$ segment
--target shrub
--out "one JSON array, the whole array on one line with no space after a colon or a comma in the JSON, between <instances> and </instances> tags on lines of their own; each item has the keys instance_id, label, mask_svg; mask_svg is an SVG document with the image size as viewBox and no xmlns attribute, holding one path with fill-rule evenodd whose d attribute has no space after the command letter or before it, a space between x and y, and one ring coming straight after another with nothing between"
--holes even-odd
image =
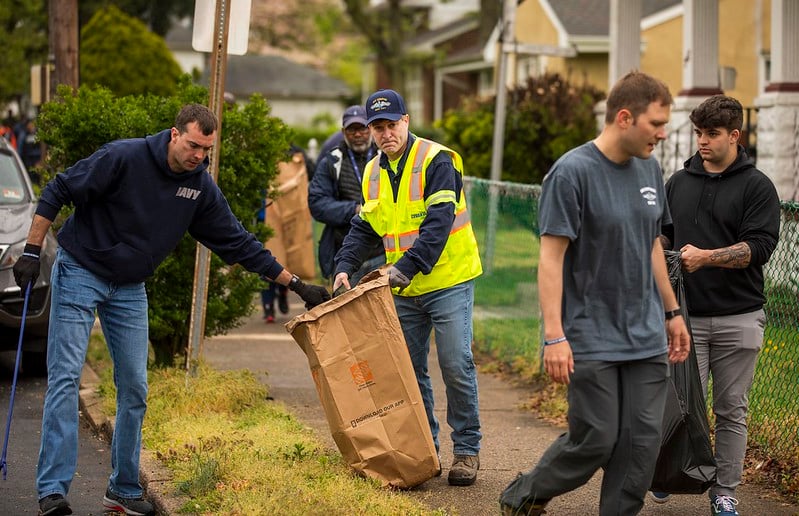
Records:
<instances>
[{"instance_id":1,"label":"shrub","mask_svg":"<svg viewBox=\"0 0 799 516\"><path fill-rule=\"evenodd\" d=\"M525 86L510 92L506 117L503 162L501 180L514 182L540 184L545 174L556 160L568 150L593 138L596 134L596 124L593 112L594 105L605 96L602 92L587 84L575 86L557 74L548 74L541 77L530 78ZM466 173L471 176L490 178L491 158L493 151L493 134L495 98L481 99L472 97L465 100L461 108L447 112L437 126L444 134L444 142L462 155Z\"/></svg>"},{"instance_id":2,"label":"shrub","mask_svg":"<svg viewBox=\"0 0 799 516\"><path fill-rule=\"evenodd\" d=\"M112 5L97 11L81 31L80 60L81 84L105 86L118 96L148 93L159 95L170 95L174 92L181 70L162 38L148 30L142 22L121 12L117 7Z\"/></svg>"},{"instance_id":3,"label":"shrub","mask_svg":"<svg viewBox=\"0 0 799 516\"><path fill-rule=\"evenodd\" d=\"M190 84L186 75L178 85L176 95L171 97L145 96L116 97L106 88L81 87L75 94L67 87L59 88L59 99L44 105L39 118L39 136L50 148L45 179L92 153L106 142L121 138L140 137L171 127L182 105L193 102L207 103L207 89ZM281 120L269 116L270 108L261 96L253 96L245 106L226 106L222 121L218 182L234 213L246 228L265 241L267 228L255 221L255 214L262 205L263 193L276 178L278 162L285 159L288 146L288 130ZM146 283L149 302L150 337L157 365L171 365L177 357L184 359L188 338L196 248L196 241L187 235ZM254 294L264 286L262 280L238 266L229 267L212 254L205 325L205 335L216 335L239 325L242 317L250 314Z\"/></svg>"}]
</instances>

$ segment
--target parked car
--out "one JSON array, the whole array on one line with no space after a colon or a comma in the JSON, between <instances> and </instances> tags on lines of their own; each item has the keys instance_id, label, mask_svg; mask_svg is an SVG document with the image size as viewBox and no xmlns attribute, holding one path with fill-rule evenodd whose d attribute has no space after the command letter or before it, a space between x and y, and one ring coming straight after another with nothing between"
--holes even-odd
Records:
<instances>
[{"instance_id":1,"label":"parked car","mask_svg":"<svg viewBox=\"0 0 799 516\"><path fill-rule=\"evenodd\" d=\"M12 268L23 251L30 226L38 201L28 173L17 153L4 139L0 138L0 351L17 350L24 298L14 279ZM24 331L22 366L27 374L40 374L46 370L46 349L50 307L50 274L56 253L57 243L52 233L48 233L42 246L40 275L31 292Z\"/></svg>"}]
</instances>

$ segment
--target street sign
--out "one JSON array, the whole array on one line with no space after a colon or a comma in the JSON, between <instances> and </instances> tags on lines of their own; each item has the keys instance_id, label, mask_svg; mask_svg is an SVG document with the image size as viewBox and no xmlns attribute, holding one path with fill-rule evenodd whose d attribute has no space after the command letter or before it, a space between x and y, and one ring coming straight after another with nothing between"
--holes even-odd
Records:
<instances>
[{"instance_id":1,"label":"street sign","mask_svg":"<svg viewBox=\"0 0 799 516\"><path fill-rule=\"evenodd\" d=\"M230 2L230 17L228 37L228 54L239 55L246 54L248 45L251 4L251 0L197 0L195 4L195 11L193 25L192 46L194 50L201 52L212 52L217 40L215 33L218 28L215 24L215 14L217 1Z\"/></svg>"}]
</instances>

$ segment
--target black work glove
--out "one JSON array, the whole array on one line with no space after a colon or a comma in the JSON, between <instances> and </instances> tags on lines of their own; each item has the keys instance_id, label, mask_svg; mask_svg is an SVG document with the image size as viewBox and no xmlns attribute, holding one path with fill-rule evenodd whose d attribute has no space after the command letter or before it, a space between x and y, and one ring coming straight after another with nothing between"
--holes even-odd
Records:
<instances>
[{"instance_id":1,"label":"black work glove","mask_svg":"<svg viewBox=\"0 0 799 516\"><path fill-rule=\"evenodd\" d=\"M15 280L20 289L23 296L29 283L32 287L38 278L40 270L40 258L41 246L30 244L26 244L23 253L13 267L13 272Z\"/></svg>"},{"instance_id":2,"label":"black work glove","mask_svg":"<svg viewBox=\"0 0 799 516\"><path fill-rule=\"evenodd\" d=\"M317 285L311 285L305 284L298 276L294 275L289 283L288 288L298 294L306 304L306 309L309 310L318 305L331 299L331 296L325 287Z\"/></svg>"},{"instance_id":3,"label":"black work glove","mask_svg":"<svg viewBox=\"0 0 799 516\"><path fill-rule=\"evenodd\" d=\"M411 280L406 277L406 276L393 265L388 268L389 284L391 288L399 287L400 294L405 288L409 286Z\"/></svg>"}]
</instances>

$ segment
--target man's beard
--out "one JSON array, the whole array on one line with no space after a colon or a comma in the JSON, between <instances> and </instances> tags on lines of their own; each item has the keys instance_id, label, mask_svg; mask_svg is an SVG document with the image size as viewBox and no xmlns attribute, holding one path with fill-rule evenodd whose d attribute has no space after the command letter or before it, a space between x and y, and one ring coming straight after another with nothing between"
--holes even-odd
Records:
<instances>
[{"instance_id":1,"label":"man's beard","mask_svg":"<svg viewBox=\"0 0 799 516\"><path fill-rule=\"evenodd\" d=\"M364 153L369 149L371 142L367 141L366 143L360 144L352 144L348 142L348 144L353 151L360 154Z\"/></svg>"}]
</instances>

